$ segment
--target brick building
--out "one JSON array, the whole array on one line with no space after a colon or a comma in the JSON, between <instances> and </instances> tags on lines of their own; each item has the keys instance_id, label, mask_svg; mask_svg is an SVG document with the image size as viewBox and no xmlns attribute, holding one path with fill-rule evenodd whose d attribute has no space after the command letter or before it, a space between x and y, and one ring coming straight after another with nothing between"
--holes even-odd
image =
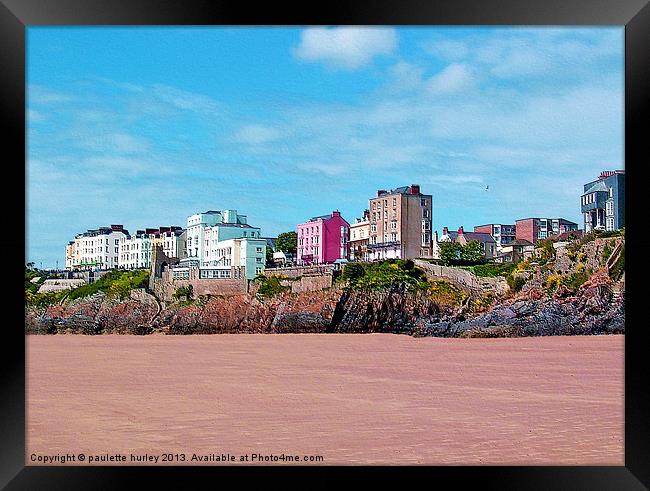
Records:
<instances>
[{"instance_id":1,"label":"brick building","mask_svg":"<svg viewBox=\"0 0 650 491\"><path fill-rule=\"evenodd\" d=\"M555 235L574 230L578 230L578 224L562 218L526 218L524 219L516 220L515 226L516 230L516 239L525 240L534 244L541 240L546 239L550 236Z\"/></svg>"},{"instance_id":2,"label":"brick building","mask_svg":"<svg viewBox=\"0 0 650 491\"><path fill-rule=\"evenodd\" d=\"M474 232L490 234L496 242L497 250L499 250L504 246L512 242L516 239L516 228L514 224L487 224L474 227Z\"/></svg>"},{"instance_id":3,"label":"brick building","mask_svg":"<svg viewBox=\"0 0 650 491\"><path fill-rule=\"evenodd\" d=\"M368 245L368 259L372 261L391 258L408 259L419 257L431 257L432 242L431 238L432 230L432 196L421 193L419 185L413 184L409 186L400 187L393 190L378 190L377 196L369 200L370 232L370 237Z\"/></svg>"}]
</instances>

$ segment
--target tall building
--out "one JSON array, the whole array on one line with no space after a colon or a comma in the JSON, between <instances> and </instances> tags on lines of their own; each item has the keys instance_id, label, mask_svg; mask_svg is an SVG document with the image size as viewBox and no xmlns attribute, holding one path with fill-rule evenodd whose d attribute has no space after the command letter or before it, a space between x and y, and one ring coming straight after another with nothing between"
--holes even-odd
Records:
<instances>
[{"instance_id":1,"label":"tall building","mask_svg":"<svg viewBox=\"0 0 650 491\"><path fill-rule=\"evenodd\" d=\"M512 242L516 239L516 228L514 224L487 224L474 227L474 232L490 234L496 242L497 250L499 250L504 246Z\"/></svg>"},{"instance_id":2,"label":"tall building","mask_svg":"<svg viewBox=\"0 0 650 491\"><path fill-rule=\"evenodd\" d=\"M66 246L66 268L77 270L103 270L117 268L119 265L119 242L122 237L128 236L128 230L125 230L122 225L112 225L108 227L101 227L97 229L93 229L77 235L74 240L74 246L70 242ZM68 260L68 254L72 255Z\"/></svg>"},{"instance_id":3,"label":"tall building","mask_svg":"<svg viewBox=\"0 0 650 491\"><path fill-rule=\"evenodd\" d=\"M357 261L368 261L368 250L367 246L369 241L370 233L370 227L369 210L365 209L362 217L356 218L354 223L350 224L350 259Z\"/></svg>"},{"instance_id":4,"label":"tall building","mask_svg":"<svg viewBox=\"0 0 650 491\"><path fill-rule=\"evenodd\" d=\"M237 214L237 210L229 210L217 211L212 210L189 216L187 220L186 261L202 265L210 260L209 251L215 248L217 242L234 238L260 238L260 229L247 224L247 216Z\"/></svg>"},{"instance_id":5,"label":"tall building","mask_svg":"<svg viewBox=\"0 0 650 491\"><path fill-rule=\"evenodd\" d=\"M581 197L581 209L584 219L584 229L586 233L595 230L603 230L612 231L625 227L625 170L616 170L614 171L603 171L597 179L584 185L584 191Z\"/></svg>"},{"instance_id":6,"label":"tall building","mask_svg":"<svg viewBox=\"0 0 650 491\"><path fill-rule=\"evenodd\" d=\"M266 254L266 239L262 238L260 228L249 225L245 215L238 214L236 210L229 210L217 211L213 210L188 216L186 236L186 255L180 260L181 265L187 265L199 266L201 278L230 278L231 268L235 266L246 266L245 274L248 279L252 279L264 270Z\"/></svg>"},{"instance_id":7,"label":"tall building","mask_svg":"<svg viewBox=\"0 0 650 491\"><path fill-rule=\"evenodd\" d=\"M334 211L329 215L318 216L310 219L306 222L297 225L297 263L300 265L334 263L337 259L347 259L349 255L349 224L341 215L339 211Z\"/></svg>"},{"instance_id":8,"label":"tall building","mask_svg":"<svg viewBox=\"0 0 650 491\"><path fill-rule=\"evenodd\" d=\"M515 229L516 227L516 239L525 240L534 244L541 240L546 239L550 236L555 235L574 230L578 230L578 224L562 218L526 218L524 219L516 220Z\"/></svg>"},{"instance_id":9,"label":"tall building","mask_svg":"<svg viewBox=\"0 0 650 491\"><path fill-rule=\"evenodd\" d=\"M368 245L368 259L372 261L391 258L408 259L419 257L431 257L432 242L431 238L432 230L432 196L421 193L419 185L413 184L409 186L400 187L389 191L385 190L377 190L377 196L369 200L370 226L370 237Z\"/></svg>"},{"instance_id":10,"label":"tall building","mask_svg":"<svg viewBox=\"0 0 650 491\"><path fill-rule=\"evenodd\" d=\"M119 267L122 269L150 268L153 253L153 249L156 245L160 245L166 255L170 257L183 258L185 254L185 232L180 226L169 226L171 227L147 228L144 230L137 230L134 235L128 235L120 239L119 250Z\"/></svg>"},{"instance_id":11,"label":"tall building","mask_svg":"<svg viewBox=\"0 0 650 491\"><path fill-rule=\"evenodd\" d=\"M150 236L143 230L137 230L134 235L127 235L119 239L119 265L120 269L133 269L146 268L150 267L151 261L151 245Z\"/></svg>"}]
</instances>

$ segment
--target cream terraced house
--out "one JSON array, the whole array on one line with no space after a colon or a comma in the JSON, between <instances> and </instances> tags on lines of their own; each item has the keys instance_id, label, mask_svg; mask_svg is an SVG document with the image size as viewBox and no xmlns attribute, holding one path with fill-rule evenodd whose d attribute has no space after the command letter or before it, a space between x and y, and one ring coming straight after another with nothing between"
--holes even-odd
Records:
<instances>
[{"instance_id":1,"label":"cream terraced house","mask_svg":"<svg viewBox=\"0 0 650 491\"><path fill-rule=\"evenodd\" d=\"M128 230L125 230L122 225L112 225L109 227L101 227L97 229L92 229L77 235L74 240L74 244L70 243L66 244L66 269L75 270L101 270L117 268L119 265L119 244L121 238L128 236Z\"/></svg>"}]
</instances>

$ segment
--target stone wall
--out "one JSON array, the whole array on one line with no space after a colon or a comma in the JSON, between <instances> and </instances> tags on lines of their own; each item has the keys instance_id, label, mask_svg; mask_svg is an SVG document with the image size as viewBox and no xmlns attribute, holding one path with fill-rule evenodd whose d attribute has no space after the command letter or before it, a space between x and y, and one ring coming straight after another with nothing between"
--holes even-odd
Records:
<instances>
[{"instance_id":1,"label":"stone wall","mask_svg":"<svg viewBox=\"0 0 650 491\"><path fill-rule=\"evenodd\" d=\"M47 279L43 283L38 290L38 293L44 293L65 290L76 288L86 284L86 281L82 279Z\"/></svg>"},{"instance_id":2,"label":"stone wall","mask_svg":"<svg viewBox=\"0 0 650 491\"><path fill-rule=\"evenodd\" d=\"M318 291L333 287L332 286L333 281L332 278L332 274L325 274L321 275L302 276L297 280L291 282L291 289L292 293L298 293Z\"/></svg>"},{"instance_id":3,"label":"stone wall","mask_svg":"<svg viewBox=\"0 0 650 491\"><path fill-rule=\"evenodd\" d=\"M305 275L319 275L330 274L334 269L334 265L322 265L318 266L299 266L275 268L266 268L263 273L265 276L284 276L290 278L296 278Z\"/></svg>"},{"instance_id":4,"label":"stone wall","mask_svg":"<svg viewBox=\"0 0 650 491\"><path fill-rule=\"evenodd\" d=\"M467 270L433 264L425 261L417 260L413 260L416 265L425 271L428 279L444 279L475 295L481 295L489 292L497 295L506 293L509 288L505 278L501 277L479 277Z\"/></svg>"},{"instance_id":5,"label":"stone wall","mask_svg":"<svg viewBox=\"0 0 650 491\"><path fill-rule=\"evenodd\" d=\"M195 297L201 295L214 295L229 296L247 293L248 289L248 280L244 277L237 279L171 279L169 275L164 272L162 278L154 278L150 284L151 289L159 299L166 302L170 302L174 293L179 288L192 285L193 293Z\"/></svg>"}]
</instances>

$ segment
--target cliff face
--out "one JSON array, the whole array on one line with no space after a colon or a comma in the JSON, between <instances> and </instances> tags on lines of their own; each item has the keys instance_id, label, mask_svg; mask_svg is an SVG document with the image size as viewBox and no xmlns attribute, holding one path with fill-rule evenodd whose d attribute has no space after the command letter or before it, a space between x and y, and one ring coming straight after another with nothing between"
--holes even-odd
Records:
<instances>
[{"instance_id":1,"label":"cliff face","mask_svg":"<svg viewBox=\"0 0 650 491\"><path fill-rule=\"evenodd\" d=\"M114 301L101 294L62 305L51 306L44 310L26 309L26 332L43 334L66 333L101 334L105 333L146 334L157 332L168 334L265 333L364 333L377 332L400 333L418 336L467 337L488 337L624 333L624 289L618 297L612 295L612 283L605 272L595 274L573 294L560 287L551 298L542 289L532 288L512 298L499 301L485 312L470 315L466 309L442 303L424 291L411 289L405 284L395 285L389 289L367 292L349 292L336 288L315 292L285 293L264 301L251 294L227 297L202 298L188 305L176 304L158 312L156 305L136 300Z\"/></svg>"}]
</instances>

